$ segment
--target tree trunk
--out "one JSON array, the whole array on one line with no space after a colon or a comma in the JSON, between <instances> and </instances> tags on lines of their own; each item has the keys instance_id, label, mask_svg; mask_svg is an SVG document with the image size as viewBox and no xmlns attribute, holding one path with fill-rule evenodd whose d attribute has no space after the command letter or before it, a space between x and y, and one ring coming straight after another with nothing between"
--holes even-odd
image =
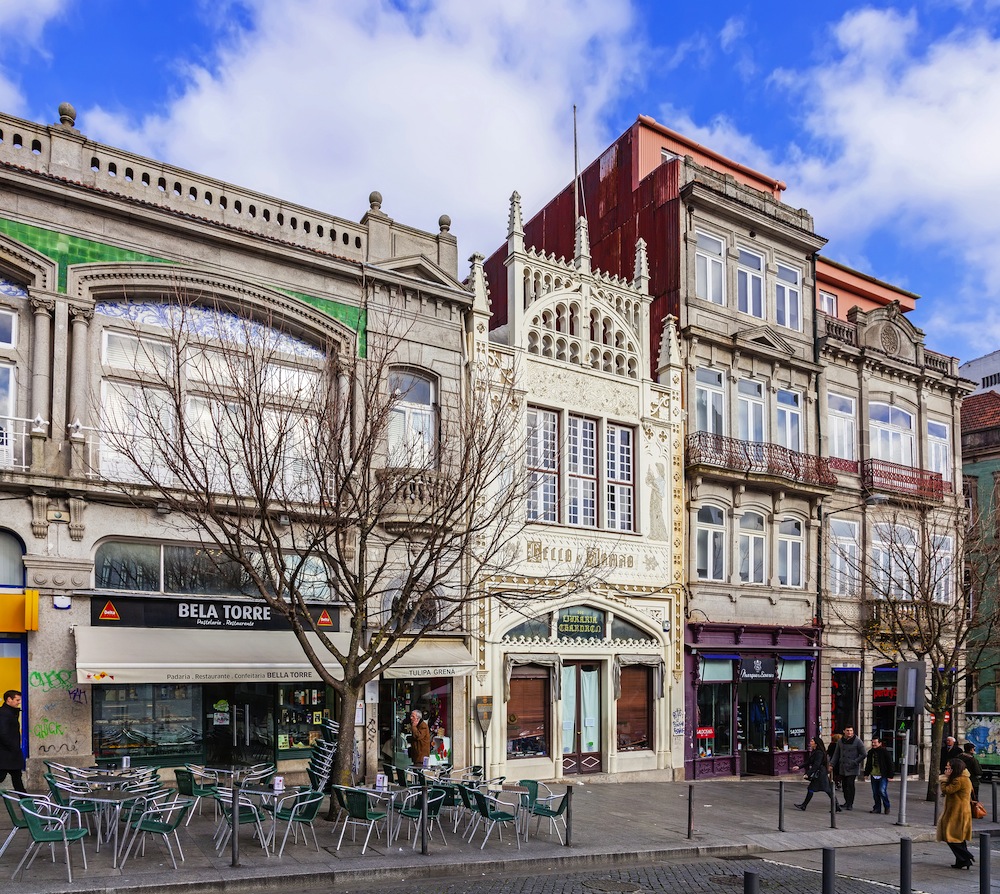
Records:
<instances>
[{"instance_id":1,"label":"tree trunk","mask_svg":"<svg viewBox=\"0 0 1000 894\"><path fill-rule=\"evenodd\" d=\"M934 715L934 721L931 725L931 746L929 762L927 768L927 788L926 801L936 801L939 785L938 781L943 741L945 706L939 703L943 699L932 697L932 705L929 709Z\"/></svg>"},{"instance_id":2,"label":"tree trunk","mask_svg":"<svg viewBox=\"0 0 1000 894\"><path fill-rule=\"evenodd\" d=\"M353 773L353 762L355 742L355 726L356 708L362 694L363 687L356 687L345 684L340 701L340 708L338 720L340 725L339 737L332 776L334 784L350 786L354 784Z\"/></svg>"}]
</instances>

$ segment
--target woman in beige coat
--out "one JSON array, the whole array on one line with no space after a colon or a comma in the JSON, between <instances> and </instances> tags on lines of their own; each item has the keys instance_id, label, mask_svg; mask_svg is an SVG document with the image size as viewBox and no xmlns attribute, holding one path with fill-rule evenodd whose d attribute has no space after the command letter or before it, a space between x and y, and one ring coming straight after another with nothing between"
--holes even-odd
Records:
<instances>
[{"instance_id":1,"label":"woman in beige coat","mask_svg":"<svg viewBox=\"0 0 1000 894\"><path fill-rule=\"evenodd\" d=\"M971 796L972 790L971 779L963 761L958 758L952 758L946 765L943 773L939 778L941 790L945 797L944 808L937 825L937 840L946 842L955 855L956 861L951 868L968 870L975 860L965 843L972 838Z\"/></svg>"}]
</instances>

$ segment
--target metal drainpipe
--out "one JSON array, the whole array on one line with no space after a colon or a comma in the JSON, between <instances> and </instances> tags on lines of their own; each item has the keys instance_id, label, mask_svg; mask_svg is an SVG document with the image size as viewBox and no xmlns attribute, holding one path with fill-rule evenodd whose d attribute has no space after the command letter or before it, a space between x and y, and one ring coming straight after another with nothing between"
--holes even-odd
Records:
<instances>
[{"instance_id":1,"label":"metal drainpipe","mask_svg":"<svg viewBox=\"0 0 1000 894\"><path fill-rule=\"evenodd\" d=\"M823 573L824 519L823 500L821 496L818 506L817 559L815 618L817 630L817 671L814 682L815 692L816 727L818 736L822 728L822 691L823 625L822 604L823 594ZM816 300L818 289L817 264L818 251L811 256L813 285L814 290L812 307L814 360L820 366L820 348L818 340L818 325L819 313ZM817 377L817 398L815 402L816 426L816 444L818 450L821 445L823 414L819 398L820 381Z\"/></svg>"}]
</instances>

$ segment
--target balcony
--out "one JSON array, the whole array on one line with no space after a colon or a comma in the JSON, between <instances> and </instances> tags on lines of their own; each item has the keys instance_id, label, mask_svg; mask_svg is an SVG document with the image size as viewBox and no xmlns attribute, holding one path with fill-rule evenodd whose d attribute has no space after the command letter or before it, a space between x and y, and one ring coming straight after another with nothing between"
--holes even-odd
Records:
<instances>
[{"instance_id":1,"label":"balcony","mask_svg":"<svg viewBox=\"0 0 1000 894\"><path fill-rule=\"evenodd\" d=\"M452 505L456 498L453 488L442 474L433 470L406 468L389 468L377 472L382 523L389 530L401 531L447 523L453 518L454 512Z\"/></svg>"},{"instance_id":2,"label":"balcony","mask_svg":"<svg viewBox=\"0 0 1000 894\"><path fill-rule=\"evenodd\" d=\"M873 598L866 604L864 614L866 635L871 639L887 641L895 641L919 636L920 631L938 631L949 622L949 606L940 603L923 600L910 601L899 599L885 599Z\"/></svg>"},{"instance_id":3,"label":"balcony","mask_svg":"<svg viewBox=\"0 0 1000 894\"><path fill-rule=\"evenodd\" d=\"M946 488L941 473L921 470L877 459L869 459L861 464L862 486L869 491L880 491L909 496L921 501L942 502Z\"/></svg>"},{"instance_id":4,"label":"balcony","mask_svg":"<svg viewBox=\"0 0 1000 894\"><path fill-rule=\"evenodd\" d=\"M836 487L837 479L826 458L797 452L776 444L744 441L704 432L696 432L687 437L687 467L704 466L719 469L745 477L750 474L827 489Z\"/></svg>"}]
</instances>

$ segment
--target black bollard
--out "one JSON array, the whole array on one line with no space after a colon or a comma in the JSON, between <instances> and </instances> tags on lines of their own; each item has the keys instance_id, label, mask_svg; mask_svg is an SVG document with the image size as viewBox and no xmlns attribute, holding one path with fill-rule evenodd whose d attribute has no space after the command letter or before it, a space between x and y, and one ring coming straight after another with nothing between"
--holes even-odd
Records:
<instances>
[{"instance_id":1,"label":"black bollard","mask_svg":"<svg viewBox=\"0 0 1000 894\"><path fill-rule=\"evenodd\" d=\"M822 894L836 894L835 853L835 848L823 848L822 853Z\"/></svg>"},{"instance_id":2,"label":"black bollard","mask_svg":"<svg viewBox=\"0 0 1000 894\"><path fill-rule=\"evenodd\" d=\"M784 825L784 781L779 779L779 794L778 807L779 811L778 824L778 830L782 832L786 831Z\"/></svg>"},{"instance_id":3,"label":"black bollard","mask_svg":"<svg viewBox=\"0 0 1000 894\"><path fill-rule=\"evenodd\" d=\"M747 870L744 872L743 885L743 890L744 894L759 894L759 877L757 873L752 871Z\"/></svg>"},{"instance_id":4,"label":"black bollard","mask_svg":"<svg viewBox=\"0 0 1000 894\"><path fill-rule=\"evenodd\" d=\"M837 793L836 788L831 780L829 784L830 786L830 817L831 829L837 829L836 811L837 801Z\"/></svg>"},{"instance_id":5,"label":"black bollard","mask_svg":"<svg viewBox=\"0 0 1000 894\"><path fill-rule=\"evenodd\" d=\"M900 840L900 877L899 894L912 894L912 839L908 837L902 837Z\"/></svg>"},{"instance_id":6,"label":"black bollard","mask_svg":"<svg viewBox=\"0 0 1000 894\"><path fill-rule=\"evenodd\" d=\"M428 832L427 828L428 814L427 800L428 796L428 789L426 776L421 773L421 816L420 820L421 824L421 855L428 855Z\"/></svg>"},{"instance_id":7,"label":"black bollard","mask_svg":"<svg viewBox=\"0 0 1000 894\"><path fill-rule=\"evenodd\" d=\"M239 780L236 768L234 765L232 775L232 791L231 814L232 833L231 856L231 867L240 867L239 848L239 816L240 812L239 797Z\"/></svg>"},{"instance_id":8,"label":"black bollard","mask_svg":"<svg viewBox=\"0 0 1000 894\"><path fill-rule=\"evenodd\" d=\"M693 785L689 785L688 800L687 838L690 839L693 837Z\"/></svg>"},{"instance_id":9,"label":"black bollard","mask_svg":"<svg viewBox=\"0 0 1000 894\"><path fill-rule=\"evenodd\" d=\"M572 838L572 794L573 790L572 785L568 785L566 792L567 805L565 823L565 846L570 846Z\"/></svg>"},{"instance_id":10,"label":"black bollard","mask_svg":"<svg viewBox=\"0 0 1000 894\"><path fill-rule=\"evenodd\" d=\"M991 891L991 868L990 864L991 852L990 846L991 840L990 834L982 831L979 835L979 858L980 864L979 868L980 878L979 891L987 893Z\"/></svg>"},{"instance_id":11,"label":"black bollard","mask_svg":"<svg viewBox=\"0 0 1000 894\"><path fill-rule=\"evenodd\" d=\"M997 787L997 781L995 778L990 780L991 785L992 805L992 822L997 824L998 820Z\"/></svg>"}]
</instances>

